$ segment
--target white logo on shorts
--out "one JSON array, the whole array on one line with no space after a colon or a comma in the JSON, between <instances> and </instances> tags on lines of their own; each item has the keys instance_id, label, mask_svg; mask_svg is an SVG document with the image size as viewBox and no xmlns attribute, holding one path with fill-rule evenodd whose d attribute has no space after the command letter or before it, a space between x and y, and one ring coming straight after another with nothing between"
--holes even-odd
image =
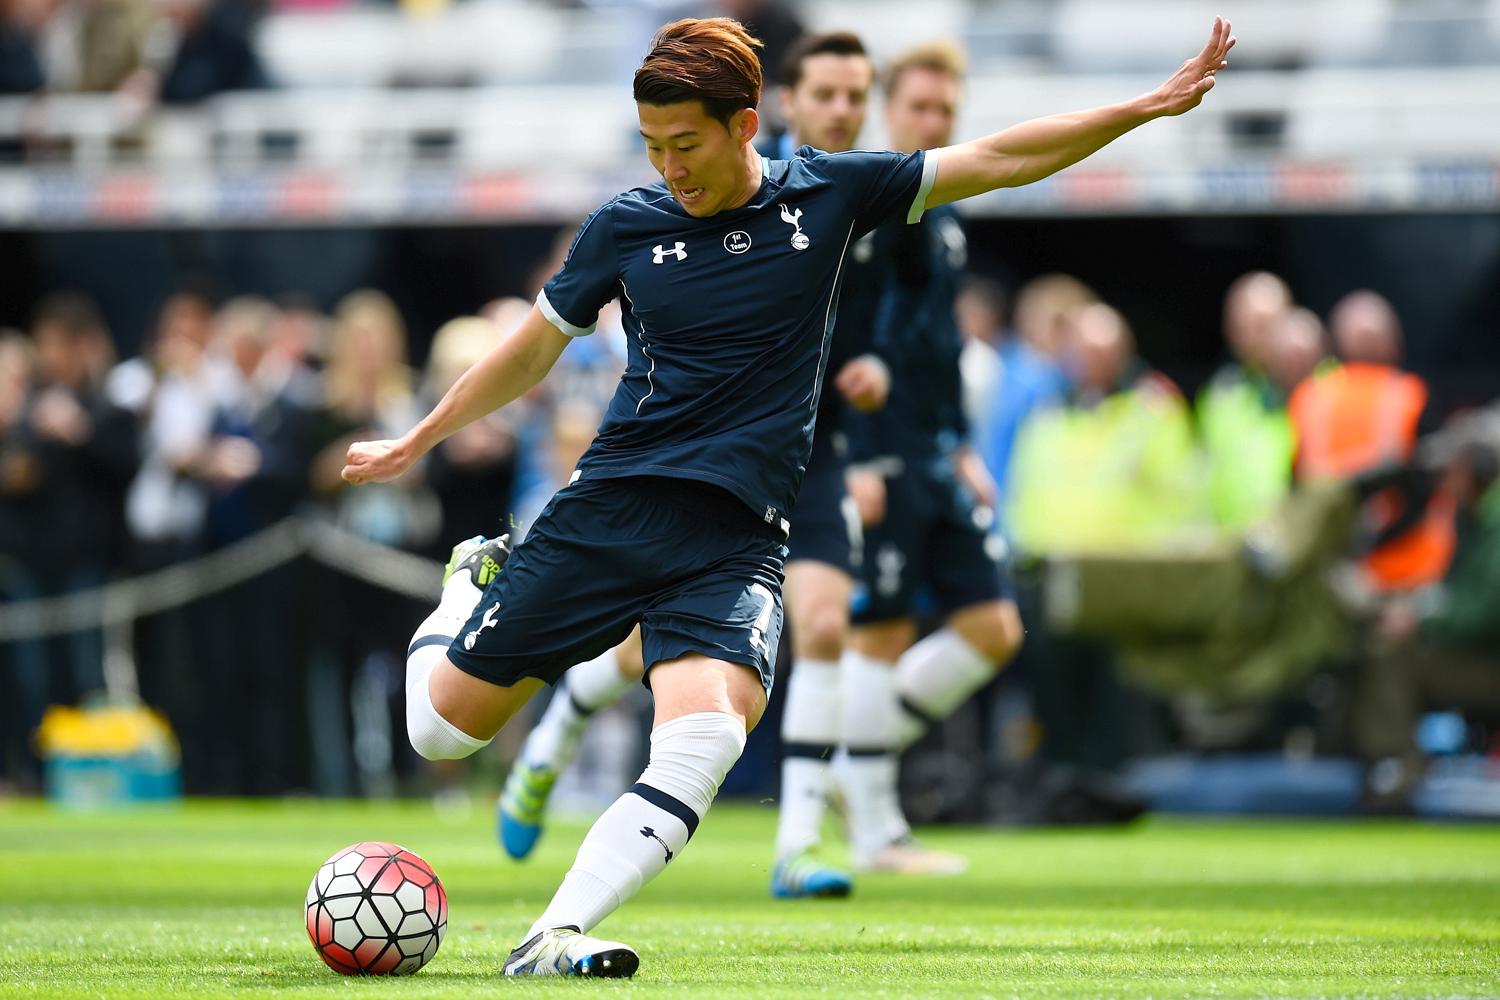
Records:
<instances>
[{"instance_id":1,"label":"white logo on shorts","mask_svg":"<svg viewBox=\"0 0 1500 1000\"><path fill-rule=\"evenodd\" d=\"M465 650L472 650L480 633L497 623L498 615L501 603L497 602L485 612L480 625L477 629L470 631L465 637L464 644Z\"/></svg>"}]
</instances>

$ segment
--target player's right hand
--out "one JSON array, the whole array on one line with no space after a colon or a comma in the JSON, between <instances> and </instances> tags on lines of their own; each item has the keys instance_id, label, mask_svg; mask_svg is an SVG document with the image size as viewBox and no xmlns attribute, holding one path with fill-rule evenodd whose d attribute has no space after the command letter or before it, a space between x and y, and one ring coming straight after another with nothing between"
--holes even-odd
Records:
<instances>
[{"instance_id":1,"label":"player's right hand","mask_svg":"<svg viewBox=\"0 0 1500 1000\"><path fill-rule=\"evenodd\" d=\"M365 442L354 442L348 449L345 466L342 471L342 479L353 485L391 481L402 475L413 464L413 458L403 440L378 440Z\"/></svg>"},{"instance_id":2,"label":"player's right hand","mask_svg":"<svg viewBox=\"0 0 1500 1000\"><path fill-rule=\"evenodd\" d=\"M884 407L889 395L891 378L889 371L883 361L872 355L864 355L848 361L835 377L835 386L856 411L864 413L874 412Z\"/></svg>"}]
</instances>

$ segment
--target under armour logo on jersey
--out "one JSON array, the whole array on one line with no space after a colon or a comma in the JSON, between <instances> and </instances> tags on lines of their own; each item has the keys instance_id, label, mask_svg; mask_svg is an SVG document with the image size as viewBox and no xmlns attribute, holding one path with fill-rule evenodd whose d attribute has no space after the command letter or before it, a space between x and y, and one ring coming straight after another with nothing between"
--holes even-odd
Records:
<instances>
[{"instance_id":1,"label":"under armour logo on jersey","mask_svg":"<svg viewBox=\"0 0 1500 1000\"><path fill-rule=\"evenodd\" d=\"M653 263L659 265L663 263L668 255L673 255L679 261L684 259L687 255L685 249L685 243L677 240L674 247L669 249L665 248L661 245L656 245L653 249Z\"/></svg>"},{"instance_id":2,"label":"under armour logo on jersey","mask_svg":"<svg viewBox=\"0 0 1500 1000\"><path fill-rule=\"evenodd\" d=\"M810 245L810 239L800 229L800 219L803 213L801 209L793 211L782 203L780 210L782 220L796 229L791 239L791 245L798 250L806 250Z\"/></svg>"},{"instance_id":3,"label":"under armour logo on jersey","mask_svg":"<svg viewBox=\"0 0 1500 1000\"><path fill-rule=\"evenodd\" d=\"M497 602L486 611L478 628L469 632L465 637L464 644L466 650L472 650L481 632L497 623L499 609L501 603Z\"/></svg>"},{"instance_id":4,"label":"under armour logo on jersey","mask_svg":"<svg viewBox=\"0 0 1500 1000\"><path fill-rule=\"evenodd\" d=\"M644 827L639 831L643 837L656 840L665 852L665 863L670 863L674 855L672 851L665 841L650 827Z\"/></svg>"}]
</instances>

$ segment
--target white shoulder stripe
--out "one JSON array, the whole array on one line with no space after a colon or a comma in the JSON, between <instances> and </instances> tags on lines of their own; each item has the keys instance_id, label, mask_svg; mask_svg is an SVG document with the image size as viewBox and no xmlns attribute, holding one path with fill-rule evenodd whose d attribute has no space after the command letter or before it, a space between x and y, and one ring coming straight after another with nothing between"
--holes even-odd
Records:
<instances>
[{"instance_id":1,"label":"white shoulder stripe","mask_svg":"<svg viewBox=\"0 0 1500 1000\"><path fill-rule=\"evenodd\" d=\"M926 203L935 182L939 158L939 149L925 151L921 183L910 207L906 220L909 225L920 221L927 207Z\"/></svg>"},{"instance_id":2,"label":"white shoulder stripe","mask_svg":"<svg viewBox=\"0 0 1500 1000\"><path fill-rule=\"evenodd\" d=\"M547 320L565 334L571 337L578 337L590 335L595 331L597 323L584 327L577 326L565 320L550 302L544 290L538 294L536 302L537 306Z\"/></svg>"}]
</instances>

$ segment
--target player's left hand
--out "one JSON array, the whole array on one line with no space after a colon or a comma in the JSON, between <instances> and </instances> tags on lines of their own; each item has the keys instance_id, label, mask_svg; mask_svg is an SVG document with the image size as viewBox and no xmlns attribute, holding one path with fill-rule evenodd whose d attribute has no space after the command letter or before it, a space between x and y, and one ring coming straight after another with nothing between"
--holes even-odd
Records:
<instances>
[{"instance_id":1,"label":"player's left hand","mask_svg":"<svg viewBox=\"0 0 1500 1000\"><path fill-rule=\"evenodd\" d=\"M889 395L891 376L883 361L872 355L862 355L846 363L835 378L835 387L855 410L866 413L881 409L885 404Z\"/></svg>"},{"instance_id":2,"label":"player's left hand","mask_svg":"<svg viewBox=\"0 0 1500 1000\"><path fill-rule=\"evenodd\" d=\"M1155 94L1161 114L1168 116L1180 115L1199 105L1204 96L1215 85L1215 74L1228 65L1225 57L1237 40L1231 33L1230 22L1220 17L1216 17L1210 38L1204 49L1196 56L1186 61L1179 70L1160 87Z\"/></svg>"}]
</instances>

